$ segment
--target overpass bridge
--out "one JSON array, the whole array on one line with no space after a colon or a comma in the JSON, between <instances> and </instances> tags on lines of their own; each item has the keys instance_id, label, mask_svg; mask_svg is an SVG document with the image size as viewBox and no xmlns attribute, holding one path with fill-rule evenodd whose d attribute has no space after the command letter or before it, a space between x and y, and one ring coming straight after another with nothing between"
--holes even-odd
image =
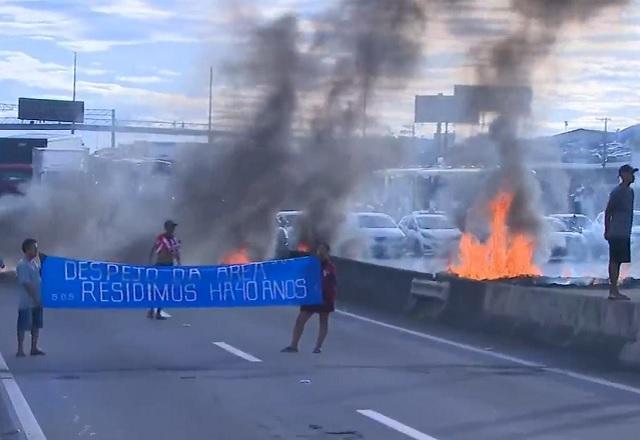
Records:
<instances>
[{"instance_id":1,"label":"overpass bridge","mask_svg":"<svg viewBox=\"0 0 640 440\"><path fill-rule=\"evenodd\" d=\"M84 123L65 123L22 120L17 117L18 106L14 104L8 104L0 103L0 131L82 131L105 132L111 133L112 148L116 146L116 133L137 133L182 136L196 136L205 137L209 139L227 134L224 130L214 130L210 128L209 124L179 121L137 120L117 119L115 109L85 109Z\"/></svg>"}]
</instances>

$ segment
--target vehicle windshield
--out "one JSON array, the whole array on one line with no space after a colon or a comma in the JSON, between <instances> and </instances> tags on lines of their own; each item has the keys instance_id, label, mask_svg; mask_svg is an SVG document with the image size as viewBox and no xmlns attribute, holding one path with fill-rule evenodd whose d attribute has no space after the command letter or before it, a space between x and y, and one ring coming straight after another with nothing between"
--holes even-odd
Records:
<instances>
[{"instance_id":1,"label":"vehicle windshield","mask_svg":"<svg viewBox=\"0 0 640 440\"><path fill-rule=\"evenodd\" d=\"M454 226L447 217L443 216L417 216L417 222L420 229L454 229Z\"/></svg>"},{"instance_id":2,"label":"vehicle windshield","mask_svg":"<svg viewBox=\"0 0 640 440\"><path fill-rule=\"evenodd\" d=\"M389 217L381 215L358 215L358 224L360 228L395 228L397 227L394 221Z\"/></svg>"}]
</instances>

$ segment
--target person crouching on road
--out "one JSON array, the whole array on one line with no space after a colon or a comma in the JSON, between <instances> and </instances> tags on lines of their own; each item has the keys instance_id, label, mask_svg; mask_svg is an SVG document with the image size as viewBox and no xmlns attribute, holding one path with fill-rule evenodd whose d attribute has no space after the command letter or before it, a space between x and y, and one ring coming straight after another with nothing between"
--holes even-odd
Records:
<instances>
[{"instance_id":1,"label":"person crouching on road","mask_svg":"<svg viewBox=\"0 0 640 440\"><path fill-rule=\"evenodd\" d=\"M38 248L37 241L33 239L26 239L22 244L22 249L24 256L18 263L16 269L17 278L21 288L17 324L17 336L18 348L16 357L25 357L24 346L25 332L30 331L31 335L31 349L30 354L33 356L46 354L38 347L39 335L40 331L43 327L43 308L41 302L41 280L38 253Z\"/></svg>"},{"instance_id":2,"label":"person crouching on road","mask_svg":"<svg viewBox=\"0 0 640 440\"><path fill-rule=\"evenodd\" d=\"M627 164L619 168L620 184L611 191L604 215L604 238L609 242L609 273L610 285L609 300L629 300L630 298L619 291L618 285L621 263L631 263L630 239L633 221L634 197L634 191L630 186L635 180L635 173L639 170Z\"/></svg>"},{"instance_id":3,"label":"person crouching on road","mask_svg":"<svg viewBox=\"0 0 640 440\"><path fill-rule=\"evenodd\" d=\"M322 274L322 288L323 304L317 305L309 305L301 306L300 311L294 326L291 344L281 351L287 353L297 353L299 342L306 324L314 313L319 314L319 332L313 353L321 353L323 344L328 333L329 314L335 311L335 301L337 294L337 287L336 270L334 265L330 258L330 248L328 244L322 242L317 250L318 257L320 258Z\"/></svg>"},{"instance_id":4,"label":"person crouching on road","mask_svg":"<svg viewBox=\"0 0 640 440\"><path fill-rule=\"evenodd\" d=\"M164 224L164 228L165 232L161 234L157 237L150 254L150 259L151 263L157 266L172 266L181 264L180 249L180 242L175 235L175 230L178 224L168 219ZM155 318L159 320L163 320L168 319L162 313L162 308L154 309L148 309L147 317L151 319Z\"/></svg>"}]
</instances>

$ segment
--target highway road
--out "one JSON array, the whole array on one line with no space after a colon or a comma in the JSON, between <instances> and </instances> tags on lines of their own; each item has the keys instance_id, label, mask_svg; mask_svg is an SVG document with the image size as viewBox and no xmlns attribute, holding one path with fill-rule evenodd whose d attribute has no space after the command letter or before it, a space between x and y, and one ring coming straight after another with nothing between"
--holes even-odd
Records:
<instances>
[{"instance_id":1,"label":"highway road","mask_svg":"<svg viewBox=\"0 0 640 440\"><path fill-rule=\"evenodd\" d=\"M16 313L16 293L14 287L0 286L0 351L10 370L19 386L11 391L25 396L28 406L16 410L34 439L63 440L75 439L234 440L362 439L377 440L492 440L525 439L636 440L640 431L640 389L633 373L576 372L555 355L510 343L490 342L473 335L461 335L445 329L407 328L401 323L390 324L382 315L374 318L362 311L334 315L324 353L312 355L316 322L309 325L298 354L283 354L278 351L287 345L296 311L292 309L212 310L173 310L173 318L165 322L146 319L144 311L46 311L42 345L47 352L46 357L15 359L14 333ZM559 363L558 369L542 367Z\"/></svg>"}]
</instances>

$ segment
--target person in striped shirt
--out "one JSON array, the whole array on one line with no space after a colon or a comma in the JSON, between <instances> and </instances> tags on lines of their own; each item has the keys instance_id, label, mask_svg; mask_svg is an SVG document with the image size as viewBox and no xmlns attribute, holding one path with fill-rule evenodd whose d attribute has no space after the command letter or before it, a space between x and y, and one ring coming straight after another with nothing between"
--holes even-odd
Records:
<instances>
[{"instance_id":1,"label":"person in striped shirt","mask_svg":"<svg viewBox=\"0 0 640 440\"><path fill-rule=\"evenodd\" d=\"M167 220L164 224L164 228L165 232L159 235L156 239L150 254L150 259L151 263L157 266L172 266L181 264L180 249L180 242L175 235L175 230L178 224L171 220ZM163 316L161 308L155 309L148 309L147 317L151 319L165 320L167 317Z\"/></svg>"}]
</instances>

